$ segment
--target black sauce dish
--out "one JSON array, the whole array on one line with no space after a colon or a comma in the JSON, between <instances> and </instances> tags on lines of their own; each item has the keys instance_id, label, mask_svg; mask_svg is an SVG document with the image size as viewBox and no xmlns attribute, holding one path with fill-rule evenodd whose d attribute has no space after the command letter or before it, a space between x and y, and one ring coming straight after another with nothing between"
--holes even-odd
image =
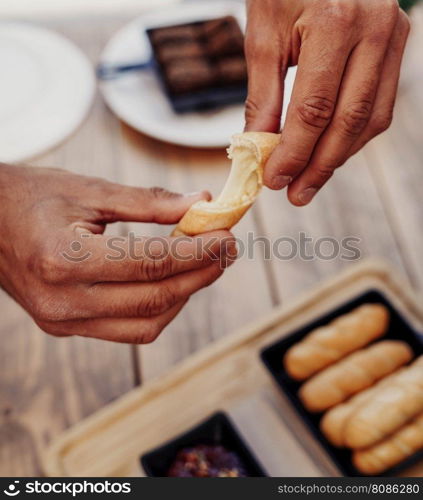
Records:
<instances>
[{"instance_id":1,"label":"black sauce dish","mask_svg":"<svg viewBox=\"0 0 423 500\"><path fill-rule=\"evenodd\" d=\"M245 442L237 429L228 416L223 412L217 412L212 415L206 420L164 444L142 455L140 459L143 468L147 476L152 477L167 477L170 468L179 452L184 449L200 445L220 445L232 452L239 458L248 477L263 477L267 476L266 472Z\"/></svg>"}]
</instances>

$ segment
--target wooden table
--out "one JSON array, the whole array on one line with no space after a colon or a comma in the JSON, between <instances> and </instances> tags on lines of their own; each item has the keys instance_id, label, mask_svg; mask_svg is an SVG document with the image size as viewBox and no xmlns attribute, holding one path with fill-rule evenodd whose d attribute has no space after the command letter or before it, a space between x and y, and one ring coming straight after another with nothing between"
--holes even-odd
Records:
<instances>
[{"instance_id":1,"label":"wooden table","mask_svg":"<svg viewBox=\"0 0 423 500\"><path fill-rule=\"evenodd\" d=\"M40 452L52 438L63 430L144 381L162 373L172 365L208 343L231 332L324 278L353 263L343 259L302 259L299 255L289 260L265 259L258 242L252 259L244 256L228 270L220 281L192 298L188 306L153 345L139 347L122 345L82 338L57 339L41 332L21 308L4 293L0 294L1 327L0 333L0 476L28 476L41 474ZM248 232L275 240L282 236L298 242L302 231L315 242L322 237L341 239L352 236L358 238L361 256L383 256L406 274L416 288L423 287L423 267L419 261L423 252L423 171L421 165L423 154L422 128L423 108L421 49L423 42L423 5L413 12L413 29L404 63L394 122L389 131L376 139L338 171L334 178L310 206L299 209L288 204L285 193L264 191L257 204L234 231L244 241ZM98 94L90 116L76 133L58 148L35 160L34 164L60 167L80 173L99 176L126 184L146 186L158 185L180 192L206 188L217 194L227 174L228 166L224 151L198 151L160 143L135 132L115 119ZM88 17L49 21L41 23L68 36L95 62L103 46L112 33L137 13L119 18ZM111 229L120 235L130 230L153 234L166 234L167 228L120 224ZM286 253L291 249L282 245L281 250Z\"/></svg>"}]
</instances>

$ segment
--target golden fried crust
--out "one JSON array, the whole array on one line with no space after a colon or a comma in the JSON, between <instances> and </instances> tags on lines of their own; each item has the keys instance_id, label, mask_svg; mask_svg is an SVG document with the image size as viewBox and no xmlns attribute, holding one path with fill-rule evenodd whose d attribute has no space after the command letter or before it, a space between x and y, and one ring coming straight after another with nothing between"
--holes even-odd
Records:
<instances>
[{"instance_id":1,"label":"golden fried crust","mask_svg":"<svg viewBox=\"0 0 423 500\"><path fill-rule=\"evenodd\" d=\"M320 429L329 441L334 445L340 447L345 447L344 436L344 429L348 421L355 410L374 397L377 392L392 383L400 373L403 373L406 368L400 368L399 370L383 378L372 386L356 394L346 401L335 406L326 412L320 422Z\"/></svg>"},{"instance_id":2,"label":"golden fried crust","mask_svg":"<svg viewBox=\"0 0 423 500\"><path fill-rule=\"evenodd\" d=\"M345 402L338 405L326 412L320 423L321 430L333 445L356 449L369 447L386 438L414 418L423 413L422 389L423 385L423 354L411 364L383 378L373 386L355 395Z\"/></svg>"},{"instance_id":3,"label":"golden fried crust","mask_svg":"<svg viewBox=\"0 0 423 500\"><path fill-rule=\"evenodd\" d=\"M361 472L367 475L372 475L380 473L404 460L423 448L423 413L420 416L384 440L369 448L362 450L356 450L353 454L353 462L356 468Z\"/></svg>"},{"instance_id":4,"label":"golden fried crust","mask_svg":"<svg viewBox=\"0 0 423 500\"><path fill-rule=\"evenodd\" d=\"M354 412L346 423L344 430L344 441L347 447L355 449L368 447L383 439L423 412L423 356L419 357L414 363L402 372L387 386L377 392L371 399L367 401Z\"/></svg>"},{"instance_id":5,"label":"golden fried crust","mask_svg":"<svg viewBox=\"0 0 423 500\"><path fill-rule=\"evenodd\" d=\"M247 201L249 202L229 207L223 207L218 209L214 206L211 210L207 210L207 205L202 202L195 203L185 214L172 234L174 236L187 235L191 236L214 230L225 229L231 229L243 216L251 206L256 199ZM274 149L280 141L280 134L276 134L264 132L244 132L246 133L237 134L232 137L231 145L227 151L230 159L235 148L240 147L248 148L254 155L257 161L257 173L261 186L263 173L263 168Z\"/></svg>"},{"instance_id":6,"label":"golden fried crust","mask_svg":"<svg viewBox=\"0 0 423 500\"><path fill-rule=\"evenodd\" d=\"M252 203L249 203L238 207L224 211L209 212L201 209L191 209L185 214L171 235L178 236L183 235L192 236L216 230L229 229L235 225L242 217L250 207Z\"/></svg>"},{"instance_id":7,"label":"golden fried crust","mask_svg":"<svg viewBox=\"0 0 423 500\"><path fill-rule=\"evenodd\" d=\"M287 352L284 358L284 366L289 375L296 380L302 380L306 379L315 373L339 360L348 354L368 344L385 333L389 322L389 312L382 304L364 304L351 312L337 318L330 323L311 332L301 341L291 347Z\"/></svg>"},{"instance_id":8,"label":"golden fried crust","mask_svg":"<svg viewBox=\"0 0 423 500\"><path fill-rule=\"evenodd\" d=\"M396 340L385 340L374 344L369 347L354 352L315 375L304 384L299 391L299 395L305 407L311 412L320 412L342 402L352 395L370 386L380 379L393 372L413 358L413 350L404 342Z\"/></svg>"}]
</instances>

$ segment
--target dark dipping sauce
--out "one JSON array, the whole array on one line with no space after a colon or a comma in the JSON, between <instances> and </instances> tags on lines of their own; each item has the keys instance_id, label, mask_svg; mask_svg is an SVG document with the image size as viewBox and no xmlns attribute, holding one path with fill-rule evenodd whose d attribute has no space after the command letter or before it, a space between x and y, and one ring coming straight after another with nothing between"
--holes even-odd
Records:
<instances>
[{"instance_id":1,"label":"dark dipping sauce","mask_svg":"<svg viewBox=\"0 0 423 500\"><path fill-rule=\"evenodd\" d=\"M198 445L193 447L183 449L179 451L168 473L168 477L247 477L245 469L237 454L220 445Z\"/></svg>"}]
</instances>

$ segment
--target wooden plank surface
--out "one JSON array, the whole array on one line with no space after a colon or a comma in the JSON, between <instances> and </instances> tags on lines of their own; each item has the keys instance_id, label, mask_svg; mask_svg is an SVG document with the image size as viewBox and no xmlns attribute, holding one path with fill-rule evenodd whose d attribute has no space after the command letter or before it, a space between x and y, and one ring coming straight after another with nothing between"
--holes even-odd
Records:
<instances>
[{"instance_id":1,"label":"wooden plank surface","mask_svg":"<svg viewBox=\"0 0 423 500\"><path fill-rule=\"evenodd\" d=\"M261 198L258 206L263 233L275 244L281 237L287 240L280 245L281 252L286 258L281 259L275 258L267 264L271 267L280 300L290 298L317 281L350 265L357 259L347 260L355 255L350 251L341 250L335 254L337 244L340 249L346 244L348 238L354 238L350 244L356 247L360 258L370 255L384 256L400 266L401 260L374 185L366 165L360 161L361 156L353 159L337 173L332 180L308 207L295 208L287 201L285 192L267 192ZM376 231L371 229L374 220L378 220L378 227ZM304 243L304 237L309 239Z\"/></svg>"},{"instance_id":2,"label":"wooden plank surface","mask_svg":"<svg viewBox=\"0 0 423 500\"><path fill-rule=\"evenodd\" d=\"M271 306L293 296L322 278L350 265L349 261L338 258L327 260L294 258L290 260L263 261L261 250L257 248L253 262L244 256L218 283L194 297L186 309L153 345L137 348L78 338L56 339L42 334L28 316L6 294L0 293L0 309L3 319L0 329L0 475L34 475L40 473L39 453L51 439L64 429L130 389L140 380L154 377L202 346L269 311ZM351 236L361 238L358 246L362 255L381 255L406 272L415 285L423 287L423 268L420 262L423 246L421 229L423 188L421 124L423 113L421 46L423 39L423 5L413 13L414 26L406 56L394 123L389 131L377 139L339 171L330 184L308 208L297 209L289 205L284 194L265 191L258 204L236 229L235 234L244 239L250 230L256 236L265 235L274 240L282 236L298 241L301 230L315 241L323 236L339 240ZM206 188L217 194L226 176L228 164L222 151L196 151L163 144L143 136L122 125L106 108L98 95L88 121L67 141L37 160L37 164L63 167L76 172L99 176L133 185L159 185L178 191L189 191ZM103 46L112 33L133 16L128 15L117 18L71 18L42 23L68 36L95 61ZM150 234L167 234L168 228L117 225L111 230L121 234L132 229ZM282 246L282 251L290 250L289 242Z\"/></svg>"},{"instance_id":3,"label":"wooden plank surface","mask_svg":"<svg viewBox=\"0 0 423 500\"><path fill-rule=\"evenodd\" d=\"M401 251L406 269L412 282L418 287L423 288L423 267L421 259L423 244L422 224L423 220L423 171L422 167L423 151L423 134L422 130L423 108L423 94L422 90L423 70L421 47L423 43L423 3L412 11L412 28L402 68L402 79L397 98L393 123L388 131L375 139L364 151L367 161L373 168L374 182L383 201L388 221L394 233L397 246Z\"/></svg>"},{"instance_id":4,"label":"wooden plank surface","mask_svg":"<svg viewBox=\"0 0 423 500\"><path fill-rule=\"evenodd\" d=\"M62 431L133 387L135 378L132 347L81 338L58 339L44 334L9 296L0 291L0 308L2 319L0 328L0 476L28 476L41 474L40 453L51 439ZM118 180L118 167L116 132L117 122L105 107L98 95L89 117L77 133L53 151L30 163L46 166L56 166L79 173L104 177L113 180ZM65 22L58 25L45 23L47 27L55 28L79 44L94 62L111 31L115 29L117 24L115 20L93 26L92 21L83 23ZM116 226L111 230L118 232L122 229Z\"/></svg>"}]
</instances>

